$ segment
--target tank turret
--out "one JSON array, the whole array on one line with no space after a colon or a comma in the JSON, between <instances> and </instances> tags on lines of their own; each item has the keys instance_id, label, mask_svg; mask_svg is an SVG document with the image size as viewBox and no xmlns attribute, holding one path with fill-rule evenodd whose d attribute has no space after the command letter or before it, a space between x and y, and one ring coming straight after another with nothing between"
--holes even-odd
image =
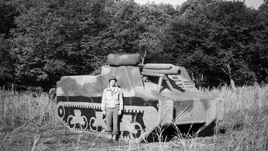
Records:
<instances>
[{"instance_id":1,"label":"tank turret","mask_svg":"<svg viewBox=\"0 0 268 151\"><path fill-rule=\"evenodd\" d=\"M101 109L101 100L103 89L107 87L109 76L115 76L118 80L117 84L123 90L123 96L124 108L119 125L121 133L119 138L129 139L134 138L140 141L144 140L154 130L160 126L192 124L203 124L199 131L211 124L213 122L222 120L223 116L223 100L219 98L215 98L197 90L184 67L177 66L170 64L158 64L154 63L146 64L140 64L141 58L139 54L110 54L108 57L108 65L102 66L101 74L97 75L85 75L63 76L57 84L57 106L58 116L64 125L72 131L96 133L103 133L106 129L105 118L103 117Z\"/></svg>"}]
</instances>

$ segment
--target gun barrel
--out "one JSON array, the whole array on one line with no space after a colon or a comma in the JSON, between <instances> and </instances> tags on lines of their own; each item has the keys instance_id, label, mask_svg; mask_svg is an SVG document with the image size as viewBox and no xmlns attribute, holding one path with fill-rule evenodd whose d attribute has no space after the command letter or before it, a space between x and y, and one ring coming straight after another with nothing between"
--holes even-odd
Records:
<instances>
[{"instance_id":1,"label":"gun barrel","mask_svg":"<svg viewBox=\"0 0 268 151\"><path fill-rule=\"evenodd\" d=\"M172 65L173 64L145 64L144 66L143 64L142 72L147 73L163 74L172 75L177 75L181 73L180 68L180 67Z\"/></svg>"},{"instance_id":2,"label":"gun barrel","mask_svg":"<svg viewBox=\"0 0 268 151\"><path fill-rule=\"evenodd\" d=\"M158 70L169 70L175 65L169 64L161 64L147 63L149 64L144 64L143 67L143 69Z\"/></svg>"}]
</instances>

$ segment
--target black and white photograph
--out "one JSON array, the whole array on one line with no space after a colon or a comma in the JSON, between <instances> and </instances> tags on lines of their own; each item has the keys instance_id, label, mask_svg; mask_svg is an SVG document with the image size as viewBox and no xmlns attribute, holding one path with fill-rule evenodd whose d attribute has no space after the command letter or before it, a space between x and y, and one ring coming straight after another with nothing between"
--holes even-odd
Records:
<instances>
[{"instance_id":1,"label":"black and white photograph","mask_svg":"<svg viewBox=\"0 0 268 151\"><path fill-rule=\"evenodd\" d=\"M0 0L0 151L268 151L268 0L263 0Z\"/></svg>"}]
</instances>

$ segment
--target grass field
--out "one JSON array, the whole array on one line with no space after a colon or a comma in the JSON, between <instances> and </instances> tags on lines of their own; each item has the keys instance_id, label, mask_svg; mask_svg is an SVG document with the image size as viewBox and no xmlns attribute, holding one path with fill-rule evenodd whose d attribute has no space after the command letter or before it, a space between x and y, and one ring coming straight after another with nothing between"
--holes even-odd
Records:
<instances>
[{"instance_id":1,"label":"grass field","mask_svg":"<svg viewBox=\"0 0 268 151\"><path fill-rule=\"evenodd\" d=\"M37 97L33 97L29 94L19 94L8 91L0 90L0 109L1 113L0 128L0 149L8 151L13 150L24 151L34 150L38 151L49 150L76 150L126 150L158 150L169 151L178 150L193 151L216 150L259 151L268 150L268 86L264 86L254 85L256 86L241 87L234 91L231 90L227 87L222 87L221 89L205 90L205 92L214 96L223 98L225 101L225 113L224 120L217 125L216 129L218 133L209 137L181 137L180 135L167 142L158 142L137 144L135 141L127 142L121 141L114 143L104 138L95 135L72 133L68 130L57 120L55 112L55 104L48 100L48 97L45 93Z\"/></svg>"}]
</instances>

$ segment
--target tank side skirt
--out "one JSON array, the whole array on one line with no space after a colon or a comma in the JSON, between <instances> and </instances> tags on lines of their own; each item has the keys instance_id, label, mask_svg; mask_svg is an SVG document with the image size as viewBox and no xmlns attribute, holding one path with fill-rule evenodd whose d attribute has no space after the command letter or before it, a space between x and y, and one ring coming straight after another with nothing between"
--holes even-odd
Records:
<instances>
[{"instance_id":1,"label":"tank side skirt","mask_svg":"<svg viewBox=\"0 0 268 151\"><path fill-rule=\"evenodd\" d=\"M74 102L78 104L81 103L94 103L101 104L101 98L103 97L94 97L76 96L57 96L57 101L60 102ZM124 106L151 106L157 109L158 111L157 103L158 105L158 100L146 101L141 98L137 97L125 97L123 98Z\"/></svg>"},{"instance_id":2,"label":"tank side skirt","mask_svg":"<svg viewBox=\"0 0 268 151\"><path fill-rule=\"evenodd\" d=\"M93 98L78 97L84 99L88 100L88 102L67 102L65 97L58 97L66 100L60 100L57 105L58 111L58 116L60 120L69 130L77 132L84 132L101 133L106 130L106 121L102 114L101 107L101 98ZM154 129L159 123L155 123L159 121L158 117L158 109L157 107L158 101L137 101L132 98L124 99L124 104L125 102L123 114L120 121L120 131L122 132L120 138L127 138L132 137L136 138L140 141L147 136L148 130ZM68 100L77 100L75 97L68 97Z\"/></svg>"}]
</instances>

